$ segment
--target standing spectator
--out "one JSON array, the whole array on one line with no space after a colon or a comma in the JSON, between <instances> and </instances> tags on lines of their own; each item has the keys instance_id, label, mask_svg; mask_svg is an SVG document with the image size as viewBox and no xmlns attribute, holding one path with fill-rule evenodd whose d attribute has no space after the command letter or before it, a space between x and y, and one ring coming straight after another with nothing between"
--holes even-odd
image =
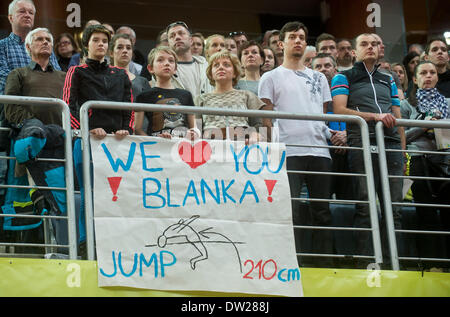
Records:
<instances>
[{"instance_id":1,"label":"standing spectator","mask_svg":"<svg viewBox=\"0 0 450 317\"><path fill-rule=\"evenodd\" d=\"M140 51L136 49L136 35L135 31L131 28L127 26L121 26L116 30L116 34L127 34L131 37L133 47L134 47L132 60L130 63L129 68L132 73L136 75L140 75L141 72L144 64L145 64L145 58Z\"/></svg>"},{"instance_id":2,"label":"standing spectator","mask_svg":"<svg viewBox=\"0 0 450 317\"><path fill-rule=\"evenodd\" d=\"M264 49L264 53L265 57L264 63L261 69L261 72L262 74L271 70L272 70L278 66L277 62L276 64L275 54L273 50L269 47L265 47Z\"/></svg>"},{"instance_id":3,"label":"standing spectator","mask_svg":"<svg viewBox=\"0 0 450 317\"><path fill-rule=\"evenodd\" d=\"M238 49L237 51L237 46L236 42L233 37L226 37L225 40L225 48L231 53L237 55Z\"/></svg>"},{"instance_id":4,"label":"standing spectator","mask_svg":"<svg viewBox=\"0 0 450 317\"><path fill-rule=\"evenodd\" d=\"M417 43L416 43L409 45L408 53L412 52L416 52L419 56L420 55L424 52L424 49L422 45Z\"/></svg>"},{"instance_id":5,"label":"standing spectator","mask_svg":"<svg viewBox=\"0 0 450 317\"><path fill-rule=\"evenodd\" d=\"M394 63L391 65L392 71L396 73L399 79L402 89L406 92L408 88L408 80L406 72L406 70L403 64L399 63Z\"/></svg>"},{"instance_id":6,"label":"standing spectator","mask_svg":"<svg viewBox=\"0 0 450 317\"><path fill-rule=\"evenodd\" d=\"M50 57L53 49L53 38L49 30L44 28L38 28L29 32L25 40L26 48L31 57L31 61L28 66L14 69L8 76L5 89L5 95L17 95L39 97L56 98L61 99L65 77L65 73L54 68L50 61ZM5 104L4 109L6 119L12 123L19 124L26 119L34 118L38 119L44 124L53 124L62 125L60 110L53 106L35 106L25 105Z\"/></svg>"},{"instance_id":7,"label":"standing spectator","mask_svg":"<svg viewBox=\"0 0 450 317\"><path fill-rule=\"evenodd\" d=\"M402 118L416 120L434 120L450 118L449 114L450 100L439 93L436 87L438 80L437 66L428 61L420 63L416 68L413 79L415 84L412 93L408 99L401 101ZM432 129L417 127L409 127L406 132L406 138L411 157L409 176L443 177L434 168L430 168L426 155L414 152L415 151L436 151L437 147ZM444 181L415 179L411 188L415 203L424 204L450 204L449 183ZM416 206L418 229L429 231L450 231L450 215L447 208ZM450 240L447 236L447 255L442 247L442 240L437 234L421 234L417 242L419 258L444 258L450 256ZM427 269L433 264L426 264Z\"/></svg>"},{"instance_id":8,"label":"standing spectator","mask_svg":"<svg viewBox=\"0 0 450 317\"><path fill-rule=\"evenodd\" d=\"M263 74L259 84L259 96L266 105L275 110L292 113L300 113L323 114L324 109L331 100L330 90L325 75L304 66L302 58L307 44L308 29L300 22L289 22L281 29L278 43L284 52L283 64L272 71ZM279 141L287 144L287 169L293 171L308 171L331 172L331 159L328 148L316 147L296 147L291 145L298 144L316 146L328 146L327 139L331 136L324 121L304 121L280 119L275 122L275 127L279 128ZM288 173L288 176L292 198L299 198L303 184L306 183L310 198L328 199L330 195L330 175L309 175ZM312 224L316 226L331 226L331 215L328 202L321 202L311 201ZM329 230L314 230L312 243L316 252L328 254L333 253L333 233ZM302 222L299 218L299 211L300 205L298 201L292 201L292 208L294 225ZM330 258L322 258L318 263L323 266L332 266ZM299 237L296 233L296 243Z\"/></svg>"},{"instance_id":9,"label":"standing spectator","mask_svg":"<svg viewBox=\"0 0 450 317\"><path fill-rule=\"evenodd\" d=\"M375 37L377 41L378 49L378 62L380 65L378 68L379 71L389 75L392 76L396 85L398 93L400 99L404 99L404 93L399 79L396 73L391 71L390 66L390 65L385 59L385 47L382 39L378 34L374 33L372 33L373 37Z\"/></svg>"},{"instance_id":10,"label":"standing spectator","mask_svg":"<svg viewBox=\"0 0 450 317\"><path fill-rule=\"evenodd\" d=\"M438 81L436 85L437 90L443 95L447 98L450 98L450 70L448 69L449 61L448 46L445 41L445 39L435 38L429 41L426 48L425 53L425 60L430 61L435 64L438 72Z\"/></svg>"},{"instance_id":11,"label":"standing spectator","mask_svg":"<svg viewBox=\"0 0 450 317\"><path fill-rule=\"evenodd\" d=\"M375 144L375 124L380 121L384 124L386 149L405 150L405 142L404 131L401 127L396 128L396 118L401 118L400 111L400 101L398 97L396 85L391 76L378 71L377 64L379 57L378 40L371 34L361 34L356 39L356 63L352 69L337 74L332 81L332 90L334 113L359 116L368 121L371 144ZM401 152L386 152L388 171L389 175L403 176L403 158ZM369 206L365 204L356 204L356 212L353 226L365 228L370 227L370 217ZM349 160L350 168L353 173L365 173L363 152L351 150L349 154ZM360 130L356 124L347 123L347 143L353 147L362 147ZM370 233L366 232L359 232L357 240L357 254L371 255ZM368 195L366 179L362 177L355 177L355 199L368 202ZM389 178L391 196L394 203L403 201L402 193L403 183L401 179ZM372 154L372 165L377 193L382 197L378 159L378 155ZM397 206L392 206L395 229L401 229L401 209ZM385 225L381 224L382 238L386 239ZM368 263L362 259L359 264L365 267ZM401 250L401 241L398 240L399 250ZM383 200L379 199L383 210ZM385 222L384 214L381 221Z\"/></svg>"},{"instance_id":12,"label":"standing spectator","mask_svg":"<svg viewBox=\"0 0 450 317\"><path fill-rule=\"evenodd\" d=\"M136 75L129 71L130 64L133 53L133 45L130 36L127 34L118 34L112 37L111 42L109 46L110 60L112 66L117 66L126 70L129 78L132 84L132 92L133 96L137 96L144 91L148 90L150 87L149 81L144 77Z\"/></svg>"},{"instance_id":13,"label":"standing spectator","mask_svg":"<svg viewBox=\"0 0 450 317\"><path fill-rule=\"evenodd\" d=\"M336 60L338 56L336 41L335 37L332 35L327 33L323 33L317 37L315 45L318 54L319 53L325 53L329 54Z\"/></svg>"},{"instance_id":14,"label":"standing spectator","mask_svg":"<svg viewBox=\"0 0 450 317\"><path fill-rule=\"evenodd\" d=\"M207 72L208 79L214 88L213 92L200 95L196 98L195 102L197 106L213 108L225 108L241 110L245 110L249 109L258 110L264 107L264 103L252 92L245 90L236 90L233 88L237 83L240 76L240 64L237 57L229 52L225 50L215 53L210 57ZM260 136L255 129L249 129L251 125L248 118L244 117L237 117L209 115L203 115L203 125L204 137L210 137L214 134L216 138L226 138L229 134L232 139L247 139L251 142L255 142L259 140ZM262 120L266 127L270 126L270 120Z\"/></svg>"},{"instance_id":15,"label":"standing spectator","mask_svg":"<svg viewBox=\"0 0 450 317\"><path fill-rule=\"evenodd\" d=\"M244 70L244 77L238 81L238 84L234 87L239 90L247 90L251 91L256 95L258 95L258 86L261 75L261 68L264 63L265 57L264 51L261 46L255 41L252 40L245 43L241 46L239 50L238 57Z\"/></svg>"},{"instance_id":16,"label":"standing spectator","mask_svg":"<svg viewBox=\"0 0 450 317\"><path fill-rule=\"evenodd\" d=\"M31 62L28 66L17 68L11 71L6 80L5 95L14 95L53 98L61 99L64 85L65 73L54 68L49 59L53 50L53 37L47 28L38 28L29 32L25 39L25 46L31 58ZM5 104L4 109L6 119L11 123L17 126L22 126L27 119L37 119L45 125L55 124L62 126L61 110L53 105L43 105L35 106L31 105ZM26 206L25 202L31 197L36 213L41 213L44 206L44 201L48 193L40 190L19 189L9 188L5 206L11 204L16 212L21 212L16 208L26 208L18 206ZM9 173L8 184L15 185L34 185L34 180L39 185L44 185L36 174L36 165L32 162L18 165L12 160L9 167L13 173ZM42 226L26 229L25 225L22 230L16 232L19 240L15 242L25 243L29 242L36 243L43 243L43 230ZM56 232L56 238L59 244L67 244L67 236L64 238L61 220L51 219ZM63 159L64 149L57 151L58 155L51 157ZM37 162L38 175L42 172L42 162ZM55 181L48 175L47 183ZM22 192L27 199L25 201L21 201ZM58 212L46 206L49 212ZM59 135L55 134L51 136L56 140ZM56 142L50 145L57 148ZM52 162L53 167L59 165ZM32 175L27 178L26 173ZM11 156L15 155L12 149ZM57 132L56 127L52 132ZM16 202L22 202L22 204L16 204ZM20 177L22 171L24 176Z\"/></svg>"},{"instance_id":17,"label":"standing spectator","mask_svg":"<svg viewBox=\"0 0 450 317\"><path fill-rule=\"evenodd\" d=\"M303 64L306 68L307 67L311 68L311 63L313 58L317 56L317 51L315 47L313 46L307 46L305 50L305 52L303 56Z\"/></svg>"},{"instance_id":18,"label":"standing spectator","mask_svg":"<svg viewBox=\"0 0 450 317\"><path fill-rule=\"evenodd\" d=\"M333 57L329 54L323 53L319 53L314 59L313 57L311 68L316 71L320 72L324 74L330 87L332 79L337 73L337 64ZM352 199L352 177L346 176L331 176L331 188L330 195L335 194L336 198L345 200ZM332 160L332 171L339 173L348 173L350 172L348 164L348 152L344 149L330 149L330 153ZM341 146L347 146L347 141L346 122L328 122L328 126L332 135L331 140L327 143ZM333 104L331 100L327 105L326 113L333 114ZM346 183L346 187L342 185Z\"/></svg>"},{"instance_id":19,"label":"standing spectator","mask_svg":"<svg viewBox=\"0 0 450 317\"><path fill-rule=\"evenodd\" d=\"M215 34L208 37L205 42L205 56L206 60L215 53L226 49L225 46L225 39L222 35L216 34Z\"/></svg>"},{"instance_id":20,"label":"standing spectator","mask_svg":"<svg viewBox=\"0 0 450 317\"><path fill-rule=\"evenodd\" d=\"M271 34L268 40L268 46L274 51L277 65L282 65L283 63L283 51L279 45L279 43L278 45L280 35L280 31L276 30L274 30Z\"/></svg>"},{"instance_id":21,"label":"standing spectator","mask_svg":"<svg viewBox=\"0 0 450 317\"><path fill-rule=\"evenodd\" d=\"M420 59L420 55L416 52L414 51L409 53L404 57L402 62L406 70L407 77L408 81L408 88L405 94L405 97L408 98L411 91L413 87L413 76L415 67L418 65Z\"/></svg>"},{"instance_id":22,"label":"standing spectator","mask_svg":"<svg viewBox=\"0 0 450 317\"><path fill-rule=\"evenodd\" d=\"M336 60L337 64L337 69L338 71L342 71L350 69L353 67L354 58L353 53L353 48L350 40L345 39L341 39L337 41L337 56Z\"/></svg>"},{"instance_id":23,"label":"standing spectator","mask_svg":"<svg viewBox=\"0 0 450 317\"><path fill-rule=\"evenodd\" d=\"M108 23L102 23L102 24L111 34L111 36L112 38L115 34L114 28Z\"/></svg>"},{"instance_id":24,"label":"standing spectator","mask_svg":"<svg viewBox=\"0 0 450 317\"><path fill-rule=\"evenodd\" d=\"M14 0L9 4L8 11L8 18L12 28L12 31L7 38L0 40L0 94L3 94L5 86L6 79L8 75L13 69L27 66L31 61L30 56L27 54L24 41L27 35L33 29L36 10L32 0ZM53 53L49 60L56 70L61 70L61 69L54 54Z\"/></svg>"},{"instance_id":25,"label":"standing spectator","mask_svg":"<svg viewBox=\"0 0 450 317\"><path fill-rule=\"evenodd\" d=\"M194 104L191 93L186 90L174 87L171 79L177 68L177 57L175 52L166 46L161 46L152 50L148 57L148 65L149 70L155 77L156 82L154 87L138 96L136 100L139 103L143 103L173 105L175 109L169 112L136 112L136 134L141 135L151 135L169 138L173 136L185 136L188 128L192 134L195 129L195 115L187 115L174 112L177 105L194 106ZM143 124L146 117L149 125L145 129Z\"/></svg>"},{"instance_id":26,"label":"standing spectator","mask_svg":"<svg viewBox=\"0 0 450 317\"><path fill-rule=\"evenodd\" d=\"M71 34L67 33L61 33L56 39L54 47L55 47L55 52L60 66L62 71L67 72L72 56L79 53L78 45Z\"/></svg>"},{"instance_id":27,"label":"standing spectator","mask_svg":"<svg viewBox=\"0 0 450 317\"><path fill-rule=\"evenodd\" d=\"M202 34L200 33L194 33L193 35L192 33L192 38L193 42L191 48L192 55L197 56L204 56L205 46L205 40Z\"/></svg>"},{"instance_id":28,"label":"standing spectator","mask_svg":"<svg viewBox=\"0 0 450 317\"><path fill-rule=\"evenodd\" d=\"M185 89L191 92L194 99L200 94L211 91L211 87L206 76L207 60L201 56L193 56L191 52L192 39L190 30L184 22L178 21L170 24L166 29L170 48L176 52L178 60L176 74L174 74L173 79L175 87Z\"/></svg>"},{"instance_id":29,"label":"standing spectator","mask_svg":"<svg viewBox=\"0 0 450 317\"><path fill-rule=\"evenodd\" d=\"M235 40L238 50L239 48L244 42L248 41L248 38L245 32L241 31L236 31L234 32L230 32L229 35L231 37Z\"/></svg>"},{"instance_id":30,"label":"standing spectator","mask_svg":"<svg viewBox=\"0 0 450 317\"><path fill-rule=\"evenodd\" d=\"M70 106L71 113L72 129L80 129L79 116L79 108L87 101L94 100L132 102L133 98L131 89L132 85L125 70L108 65L105 59L108 49L108 44L110 40L110 33L103 25L92 25L85 29L82 39L84 47L87 49L87 55L86 64L70 68L66 76L64 88L63 99ZM133 120L132 112L124 110L96 109L92 109L89 121L89 129L91 134L99 138L103 138L107 133L111 133L121 136L132 134Z\"/></svg>"}]
</instances>

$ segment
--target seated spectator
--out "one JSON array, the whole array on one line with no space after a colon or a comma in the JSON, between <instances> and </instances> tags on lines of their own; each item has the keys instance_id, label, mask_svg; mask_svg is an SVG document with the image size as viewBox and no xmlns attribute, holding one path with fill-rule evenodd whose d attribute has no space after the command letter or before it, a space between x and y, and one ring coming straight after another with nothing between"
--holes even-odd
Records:
<instances>
[{"instance_id":1,"label":"seated spectator","mask_svg":"<svg viewBox=\"0 0 450 317\"><path fill-rule=\"evenodd\" d=\"M227 51L222 51L216 53L210 57L209 64L207 70L207 76L214 88L213 92L200 95L196 99L196 105L201 107L234 109L239 110L245 110L249 109L258 110L266 105L252 92L245 90L236 90L233 88L237 83L240 77L240 64L238 58L233 54ZM260 136L258 132L254 129L249 129L250 125L247 117L237 117L209 115L203 115L203 125L204 137L209 137L223 139L227 138L244 140L244 138L250 142L255 142L259 140ZM263 120L264 126L270 127L270 120Z\"/></svg>"},{"instance_id":2,"label":"seated spectator","mask_svg":"<svg viewBox=\"0 0 450 317\"><path fill-rule=\"evenodd\" d=\"M432 38L428 43L425 52L425 60L430 61L435 64L438 72L438 81L436 85L437 90L443 95L447 98L450 98L450 75L449 62L450 60L448 50L449 49L445 39L441 38Z\"/></svg>"},{"instance_id":3,"label":"seated spectator","mask_svg":"<svg viewBox=\"0 0 450 317\"><path fill-rule=\"evenodd\" d=\"M225 40L223 36L218 34L215 34L208 37L205 42L205 58L208 60L210 56L211 56L215 53L220 51L225 50Z\"/></svg>"},{"instance_id":4,"label":"seated spectator","mask_svg":"<svg viewBox=\"0 0 450 317\"><path fill-rule=\"evenodd\" d=\"M255 41L251 40L243 44L240 48L238 53L238 57L241 62L244 72L244 77L240 79L234 89L243 90L247 90L253 92L256 96L258 93L258 85L261 75L261 68L264 63L265 58L265 54L263 49L260 44Z\"/></svg>"},{"instance_id":5,"label":"seated spectator","mask_svg":"<svg viewBox=\"0 0 450 317\"><path fill-rule=\"evenodd\" d=\"M438 77L437 67L432 62L422 62L416 67L413 78L414 86L408 99L402 100L401 105L402 118L414 120L430 120L449 119L450 99L446 99L436 88ZM445 181L441 181L414 179L411 189L415 203L424 204L450 204L448 182L445 188ZM431 207L416 206L419 230L436 231L450 231L450 215L445 208L438 213L439 208ZM408 150L415 151L437 151L433 129L417 127L410 127L406 131ZM450 255L450 239L446 238L447 242L447 256L440 244L441 238L436 234L421 234L418 240L418 255L422 258L442 258ZM427 164L427 155L418 153L410 152L411 159L410 164L410 176L443 177ZM427 269L434 264L426 264Z\"/></svg>"},{"instance_id":6,"label":"seated spectator","mask_svg":"<svg viewBox=\"0 0 450 317\"><path fill-rule=\"evenodd\" d=\"M265 47L264 50L265 58L264 63L261 69L261 74L265 74L264 73L269 71L272 70L278 66L275 56L275 54L273 50L269 47Z\"/></svg>"},{"instance_id":7,"label":"seated spectator","mask_svg":"<svg viewBox=\"0 0 450 317\"><path fill-rule=\"evenodd\" d=\"M55 53L62 71L67 72L72 56L79 53L79 49L77 44L72 35L68 33L63 33L59 35L55 42L55 47L54 45Z\"/></svg>"},{"instance_id":8,"label":"seated spectator","mask_svg":"<svg viewBox=\"0 0 450 317\"><path fill-rule=\"evenodd\" d=\"M148 64L149 72L155 77L156 83L154 87L138 96L136 102L143 103L171 105L176 108L176 105L190 106L194 106L193 98L190 92L186 90L174 87L171 79L177 68L177 56L175 52L168 47L160 46L150 52L148 58ZM175 136L193 136L194 131L198 131L195 127L195 115L187 115L171 111L169 112L136 112L136 134L141 135L150 135L168 138ZM148 120L148 125L145 130L143 126L145 116ZM197 138L201 134L197 132ZM190 129L188 134L187 129Z\"/></svg>"},{"instance_id":9,"label":"seated spectator","mask_svg":"<svg viewBox=\"0 0 450 317\"><path fill-rule=\"evenodd\" d=\"M305 52L302 58L303 60L303 64L306 68L307 67L311 68L311 63L313 58L317 56L317 51L315 47L313 46L307 46L305 50Z\"/></svg>"},{"instance_id":10,"label":"seated spectator","mask_svg":"<svg viewBox=\"0 0 450 317\"><path fill-rule=\"evenodd\" d=\"M133 45L130 36L127 34L116 34L112 39L109 48L111 65L120 67L125 69L130 80L132 84L132 90L133 96L137 96L144 91L149 89L150 87L149 81L143 76L137 76L129 71L129 68L133 52Z\"/></svg>"},{"instance_id":11,"label":"seated spectator","mask_svg":"<svg viewBox=\"0 0 450 317\"><path fill-rule=\"evenodd\" d=\"M225 40L225 47L228 51L237 56L237 44L233 37L226 37Z\"/></svg>"},{"instance_id":12,"label":"seated spectator","mask_svg":"<svg viewBox=\"0 0 450 317\"><path fill-rule=\"evenodd\" d=\"M408 88L408 80L406 72L406 70L403 64L399 63L393 63L391 66L392 71L396 73L398 77L402 88L404 92L406 92Z\"/></svg>"},{"instance_id":13,"label":"seated spectator","mask_svg":"<svg viewBox=\"0 0 450 317\"><path fill-rule=\"evenodd\" d=\"M54 68L50 61L53 45L53 38L49 30L45 28L38 28L29 32L25 40L25 44L27 51L31 58L31 62L28 66L15 69L8 75L5 88L5 95L14 95L55 98L61 99L64 83L65 73ZM11 123L20 124L26 119L34 118L38 119L44 124L57 124L61 126L61 112L57 107L51 106L36 106L24 105L6 104L4 107L5 118Z\"/></svg>"},{"instance_id":14,"label":"seated spectator","mask_svg":"<svg viewBox=\"0 0 450 317\"><path fill-rule=\"evenodd\" d=\"M420 55L413 51L409 53L404 57L402 62L406 70L406 73L408 81L408 88L405 94L405 98L408 98L413 86L413 76L415 67L419 64Z\"/></svg>"},{"instance_id":15,"label":"seated spectator","mask_svg":"<svg viewBox=\"0 0 450 317\"><path fill-rule=\"evenodd\" d=\"M192 35L192 44L191 49L192 55L199 56L204 56L205 44L205 40L202 34L200 33L195 33L193 34Z\"/></svg>"}]
</instances>

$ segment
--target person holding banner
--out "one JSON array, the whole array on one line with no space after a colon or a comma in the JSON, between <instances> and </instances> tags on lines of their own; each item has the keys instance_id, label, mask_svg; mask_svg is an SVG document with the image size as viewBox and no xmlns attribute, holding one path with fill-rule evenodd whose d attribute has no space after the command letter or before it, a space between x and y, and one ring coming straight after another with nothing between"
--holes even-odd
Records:
<instances>
[{"instance_id":1,"label":"person holding banner","mask_svg":"<svg viewBox=\"0 0 450 317\"><path fill-rule=\"evenodd\" d=\"M175 88L171 80L177 69L177 55L173 50L165 46L159 46L150 52L148 58L148 70L155 77L156 83L154 87L144 92L137 97L136 102L141 103L174 105L194 106L193 99L191 93L187 90L179 88ZM188 115L172 112L145 112L136 112L136 121L135 130L137 135L152 135L171 139L172 136L182 136L193 137L195 132L200 136L200 132L195 127L195 115ZM143 125L146 116L149 123L145 131ZM186 128L190 130L186 134Z\"/></svg>"},{"instance_id":2,"label":"person holding banner","mask_svg":"<svg viewBox=\"0 0 450 317\"><path fill-rule=\"evenodd\" d=\"M109 66L105 58L108 51L108 45L111 38L110 32L103 25L91 25L84 30L82 40L84 46L83 50L87 50L85 55L87 56L86 63L81 65L70 68L66 76L63 94L63 100L69 105L71 112L71 124L73 129L80 129L79 114L80 107L86 102L90 100L95 100L125 102L133 102L132 89L132 84L125 70L118 67ZM103 138L108 133L112 133L119 137L122 137L133 133L134 120L134 116L133 112L125 110L116 110L92 109L90 113L89 124L90 133L96 137Z\"/></svg>"},{"instance_id":3,"label":"person holding banner","mask_svg":"<svg viewBox=\"0 0 450 317\"><path fill-rule=\"evenodd\" d=\"M209 64L207 70L207 76L211 83L215 88L213 92L200 95L196 99L196 105L201 107L222 108L241 110L261 110L265 105L255 94L247 90L238 90L234 89L240 77L241 68L238 57L226 50L214 53L209 59ZM249 129L249 127L259 128L258 124L252 125L253 121L257 122L256 118L238 117L232 117L209 115L203 115L203 125L204 137L224 139L229 136L233 139L247 139L250 143L259 141L261 135L254 129ZM271 124L270 119L263 119L262 125L268 128Z\"/></svg>"}]
</instances>

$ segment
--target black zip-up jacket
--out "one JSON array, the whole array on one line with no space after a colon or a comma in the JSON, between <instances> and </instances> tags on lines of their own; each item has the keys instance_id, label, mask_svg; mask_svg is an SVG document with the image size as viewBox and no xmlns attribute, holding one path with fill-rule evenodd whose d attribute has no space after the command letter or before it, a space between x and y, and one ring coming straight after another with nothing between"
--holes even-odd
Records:
<instances>
[{"instance_id":1,"label":"black zip-up jacket","mask_svg":"<svg viewBox=\"0 0 450 317\"><path fill-rule=\"evenodd\" d=\"M91 59L87 59L85 64L72 67L67 71L63 94L63 100L69 105L71 113L71 125L72 129L80 129L80 108L85 102L93 100L123 102L133 102L133 98L131 89L132 85L126 72L124 69L108 65L106 61L102 63ZM102 128L108 133L113 133L119 130L128 130L132 135L134 122L134 114L132 111L120 110L98 109L90 109L89 114L89 130L97 128Z\"/></svg>"},{"instance_id":2,"label":"black zip-up jacket","mask_svg":"<svg viewBox=\"0 0 450 317\"><path fill-rule=\"evenodd\" d=\"M369 73L362 62L356 62L353 68L339 73L333 78L331 88L332 96L344 94L348 95L347 107L354 110L362 112L380 113L389 113L393 114L392 106L400 106L400 101L398 97L398 91L393 78L389 75L378 71L379 64ZM360 128L355 124L347 123L347 133L349 139L360 138ZM384 130L386 138L399 141L400 138L396 127ZM375 121L368 122L370 136L375 137Z\"/></svg>"}]
</instances>

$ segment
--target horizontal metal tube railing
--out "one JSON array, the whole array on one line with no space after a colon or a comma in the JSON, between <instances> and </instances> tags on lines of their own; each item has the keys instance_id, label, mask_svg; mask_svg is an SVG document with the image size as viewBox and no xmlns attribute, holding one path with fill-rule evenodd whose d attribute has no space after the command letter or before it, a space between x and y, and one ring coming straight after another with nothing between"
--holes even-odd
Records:
<instances>
[{"instance_id":1,"label":"horizontal metal tube railing","mask_svg":"<svg viewBox=\"0 0 450 317\"><path fill-rule=\"evenodd\" d=\"M60 99L52 98L33 97L23 96L10 96L0 95L0 104L17 104L22 105L45 106L51 105L56 107L60 110L62 118L62 126L66 135L64 143L65 151L65 159L42 159L38 158L39 161L47 161L64 162L66 187L62 188L58 187L26 186L8 186L16 188L30 188L46 190L64 190L66 193L66 204L67 216L39 215L20 215L16 214L12 215L4 214L0 216L5 217L54 219L62 219L67 220L68 236L69 245L60 245L56 246L52 244L44 244L43 247L59 247L68 248L69 256L72 260L77 258L77 243L75 205L73 172L73 164L72 145L70 119L70 111L68 105ZM15 159L14 157L6 156L2 156L0 159ZM0 185L0 188L5 188L9 185ZM2 132L8 130L8 128L1 128ZM38 243L34 246L41 246Z\"/></svg>"},{"instance_id":2,"label":"horizontal metal tube railing","mask_svg":"<svg viewBox=\"0 0 450 317\"><path fill-rule=\"evenodd\" d=\"M344 115L314 114L301 114L271 111L253 110L239 110L197 107L177 106L176 111L183 114L234 116L297 120L328 121L338 121L351 122L358 125L361 129L362 147L358 148L345 147L345 149L354 149L363 151L366 173L359 175L367 178L369 201L364 203L369 204L371 227L373 245L375 255L367 258L375 258L375 263L382 263L381 243L379 230L377 209L370 151L371 150L367 123L361 117ZM174 106L165 105L95 101L87 101L80 109L80 116L83 156L83 172L85 185L86 221L87 249L88 259L95 259L94 244L93 212L92 201L92 188L90 176L90 171L91 167L90 160L89 128L89 118L88 113L91 108L102 109L110 109L142 111L156 111L161 112L174 110ZM303 146L325 148L336 148L343 149L344 147L327 146L294 145L297 146ZM311 202L315 199L307 199Z\"/></svg>"},{"instance_id":3,"label":"horizontal metal tube railing","mask_svg":"<svg viewBox=\"0 0 450 317\"><path fill-rule=\"evenodd\" d=\"M399 259L397 247L396 237L395 233L417 233L421 230L406 230L396 229L394 225L392 210L392 206L414 206L442 208L450 208L450 206L441 204L427 204L396 202L392 202L390 194L390 191L388 179L393 178L404 179L427 180L449 180L449 178L416 176L407 176L389 175L387 167L386 152L408 152L420 154L428 154L449 155L450 153L435 151L410 150L386 149L385 147L384 136L384 126L382 122L379 122L375 125L377 145L379 149L379 160L382 186L384 203L386 215L386 223L392 264L393 270L399 270ZM442 120L416 120L396 119L396 127L412 127L435 128L439 128L450 129L450 121ZM408 258L402 257L403 260Z\"/></svg>"}]
</instances>

